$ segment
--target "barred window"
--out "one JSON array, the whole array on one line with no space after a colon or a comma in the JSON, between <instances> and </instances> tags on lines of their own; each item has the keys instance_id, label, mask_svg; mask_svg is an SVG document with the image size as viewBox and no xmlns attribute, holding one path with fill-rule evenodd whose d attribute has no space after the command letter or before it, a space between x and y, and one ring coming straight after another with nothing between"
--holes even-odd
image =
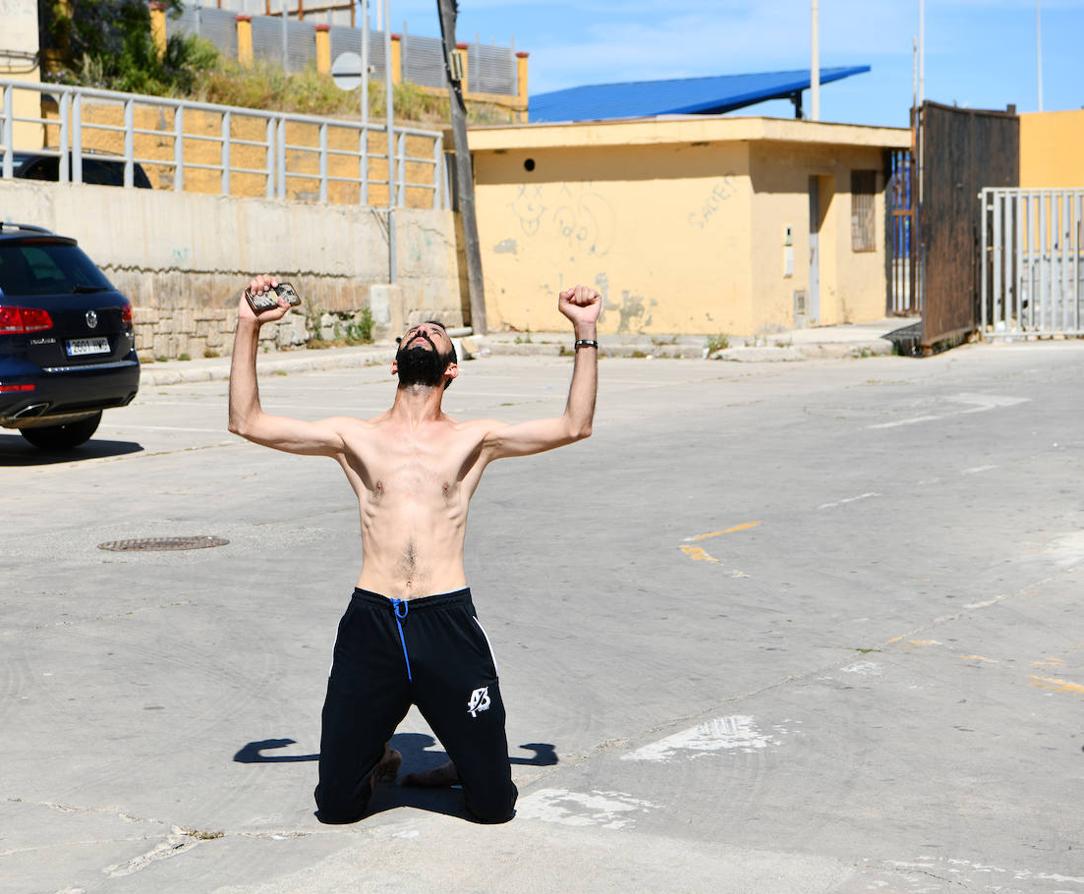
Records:
<instances>
[{"instance_id":1,"label":"barred window","mask_svg":"<svg viewBox=\"0 0 1084 894\"><path fill-rule=\"evenodd\" d=\"M875 197L877 177L877 170L856 170L851 172L851 185L852 207L851 212L852 252L876 251L875 236Z\"/></svg>"}]
</instances>

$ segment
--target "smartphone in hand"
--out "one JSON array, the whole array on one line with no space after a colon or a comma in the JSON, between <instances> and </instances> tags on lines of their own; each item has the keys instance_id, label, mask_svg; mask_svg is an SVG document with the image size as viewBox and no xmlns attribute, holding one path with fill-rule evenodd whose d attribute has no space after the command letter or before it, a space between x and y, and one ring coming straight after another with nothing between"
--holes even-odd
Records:
<instances>
[{"instance_id":1,"label":"smartphone in hand","mask_svg":"<svg viewBox=\"0 0 1084 894\"><path fill-rule=\"evenodd\" d=\"M291 307L300 305L302 301L294 287L288 283L281 283L272 287L269 292L258 295L253 295L246 289L244 294L254 314L258 315L263 312L277 306L277 297L286 297Z\"/></svg>"}]
</instances>

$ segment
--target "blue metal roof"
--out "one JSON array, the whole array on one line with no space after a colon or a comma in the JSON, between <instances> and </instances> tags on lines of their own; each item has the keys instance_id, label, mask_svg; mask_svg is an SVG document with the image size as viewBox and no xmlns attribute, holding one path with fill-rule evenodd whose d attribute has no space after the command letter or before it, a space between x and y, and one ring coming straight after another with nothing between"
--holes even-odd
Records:
<instances>
[{"instance_id":1,"label":"blue metal roof","mask_svg":"<svg viewBox=\"0 0 1084 894\"><path fill-rule=\"evenodd\" d=\"M810 87L810 71L804 70L742 74L581 86L532 96L529 100L529 122L583 121L685 114L720 114L767 100L788 97ZM870 66L821 68L820 79L822 84L870 71Z\"/></svg>"}]
</instances>

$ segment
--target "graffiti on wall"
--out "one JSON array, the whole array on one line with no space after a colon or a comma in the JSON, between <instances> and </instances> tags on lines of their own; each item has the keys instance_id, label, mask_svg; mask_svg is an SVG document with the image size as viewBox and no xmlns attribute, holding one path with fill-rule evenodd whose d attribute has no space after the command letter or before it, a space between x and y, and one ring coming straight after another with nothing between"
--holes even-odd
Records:
<instances>
[{"instance_id":1,"label":"graffiti on wall","mask_svg":"<svg viewBox=\"0 0 1084 894\"><path fill-rule=\"evenodd\" d=\"M511 207L523 235L532 238L538 236L555 239L573 251L572 260L577 260L580 255L599 256L607 254L612 245L617 217L609 200L595 190L590 182L558 185L548 188L541 185L520 185Z\"/></svg>"},{"instance_id":2,"label":"graffiti on wall","mask_svg":"<svg viewBox=\"0 0 1084 894\"><path fill-rule=\"evenodd\" d=\"M518 188L516 197L512 203L512 210L519 223L521 230L525 236L532 237L538 233L546 210L546 205L543 195L543 186L522 184Z\"/></svg>"},{"instance_id":3,"label":"graffiti on wall","mask_svg":"<svg viewBox=\"0 0 1084 894\"><path fill-rule=\"evenodd\" d=\"M530 317L549 304L551 295L575 281L586 281L591 276L602 295L604 315L616 315L616 332L624 334L640 333L653 326L659 299L634 288L620 288L611 282L606 262L622 253L617 238L618 214L610 199L590 181L581 182L519 185L510 204L513 220L512 231L492 247L496 254L530 254L534 262L546 258L544 281L538 283L538 305L531 304ZM678 221L685 220L689 227L699 230L718 227L725 219L726 203L739 192L735 175L725 174L708 182L701 197L674 209ZM651 215L650 209L641 209L640 214Z\"/></svg>"},{"instance_id":4,"label":"graffiti on wall","mask_svg":"<svg viewBox=\"0 0 1084 894\"><path fill-rule=\"evenodd\" d=\"M561 198L565 201L554 212L553 219L560 236L573 252L596 256L603 256L609 253L613 241L616 218L612 205L606 198L591 188L591 184L563 185Z\"/></svg>"},{"instance_id":5,"label":"graffiti on wall","mask_svg":"<svg viewBox=\"0 0 1084 894\"><path fill-rule=\"evenodd\" d=\"M691 227L702 230L706 228L722 209L725 203L736 191L734 179L731 175L724 175L712 189L700 206L688 213L688 221Z\"/></svg>"}]
</instances>

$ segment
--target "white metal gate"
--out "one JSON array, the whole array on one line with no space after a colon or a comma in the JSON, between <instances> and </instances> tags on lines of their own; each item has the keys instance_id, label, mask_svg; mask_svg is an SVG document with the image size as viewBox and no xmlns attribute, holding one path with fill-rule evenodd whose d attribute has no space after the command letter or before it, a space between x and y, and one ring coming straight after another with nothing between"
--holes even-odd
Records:
<instances>
[{"instance_id":1,"label":"white metal gate","mask_svg":"<svg viewBox=\"0 0 1084 894\"><path fill-rule=\"evenodd\" d=\"M980 192L982 249L979 261L981 269L981 331L986 338L1026 335L1084 335L1084 189L1062 189L986 188Z\"/></svg>"}]
</instances>

